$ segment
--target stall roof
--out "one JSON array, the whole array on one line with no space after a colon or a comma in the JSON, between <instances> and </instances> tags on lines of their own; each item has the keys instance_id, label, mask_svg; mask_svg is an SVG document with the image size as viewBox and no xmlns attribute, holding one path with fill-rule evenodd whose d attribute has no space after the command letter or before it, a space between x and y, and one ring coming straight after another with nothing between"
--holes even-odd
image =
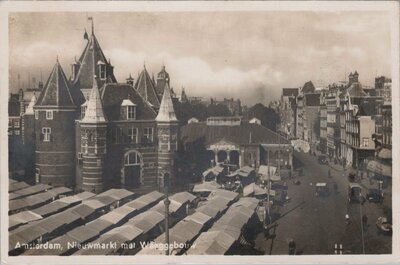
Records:
<instances>
[{"instance_id":1,"label":"stall roof","mask_svg":"<svg viewBox=\"0 0 400 265\"><path fill-rule=\"evenodd\" d=\"M85 227L87 227L98 232L100 234L102 233L111 226L114 224L110 222L105 220L100 219L96 219L96 220L90 222L85 225Z\"/></svg>"},{"instance_id":2,"label":"stall roof","mask_svg":"<svg viewBox=\"0 0 400 265\"><path fill-rule=\"evenodd\" d=\"M10 192L9 195L9 200L12 200L17 198L21 196L13 192Z\"/></svg>"},{"instance_id":3,"label":"stall roof","mask_svg":"<svg viewBox=\"0 0 400 265\"><path fill-rule=\"evenodd\" d=\"M24 182L9 182L9 192L11 192L27 188L28 187L30 187L30 185Z\"/></svg>"},{"instance_id":4,"label":"stall roof","mask_svg":"<svg viewBox=\"0 0 400 265\"><path fill-rule=\"evenodd\" d=\"M140 229L134 226L126 225L124 225L113 229L105 234L106 235L110 235L117 234L121 236L126 238L126 241L131 241L135 239L143 233L144 232Z\"/></svg>"},{"instance_id":5,"label":"stall roof","mask_svg":"<svg viewBox=\"0 0 400 265\"><path fill-rule=\"evenodd\" d=\"M217 196L224 197L230 200L236 200L234 199L238 198L239 194L235 192L221 189L217 189L217 190L211 192L208 198L210 199Z\"/></svg>"},{"instance_id":6,"label":"stall roof","mask_svg":"<svg viewBox=\"0 0 400 265\"><path fill-rule=\"evenodd\" d=\"M164 220L164 215L156 211L147 211L131 219L127 224L135 226L143 231L143 233L146 233L157 225Z\"/></svg>"},{"instance_id":7,"label":"stall roof","mask_svg":"<svg viewBox=\"0 0 400 265\"><path fill-rule=\"evenodd\" d=\"M174 201L180 204L190 203L194 201L196 198L197 197L193 195L188 192L181 192L174 194L168 198L172 201Z\"/></svg>"},{"instance_id":8,"label":"stall roof","mask_svg":"<svg viewBox=\"0 0 400 265\"><path fill-rule=\"evenodd\" d=\"M41 227L31 224L27 224L29 225L25 225L23 229L18 230L18 232L12 233L10 233L9 240L9 251L11 251L15 249L17 243L23 244L25 243L29 243L33 241L41 236L46 235L47 231Z\"/></svg>"},{"instance_id":9,"label":"stall roof","mask_svg":"<svg viewBox=\"0 0 400 265\"><path fill-rule=\"evenodd\" d=\"M81 203L84 205L86 205L95 210L97 210L107 206L107 204L100 201L95 198L91 198L88 200L86 200Z\"/></svg>"},{"instance_id":10,"label":"stall roof","mask_svg":"<svg viewBox=\"0 0 400 265\"><path fill-rule=\"evenodd\" d=\"M210 182L204 182L200 184L195 184L193 190L194 193L211 192L220 188L222 186L217 183L218 182L212 181L208 181Z\"/></svg>"},{"instance_id":11,"label":"stall roof","mask_svg":"<svg viewBox=\"0 0 400 265\"><path fill-rule=\"evenodd\" d=\"M209 205L216 208L221 209L225 209L226 206L230 205L230 204L233 200L230 199L225 197L222 197L218 195L213 197L208 200L206 205Z\"/></svg>"},{"instance_id":12,"label":"stall roof","mask_svg":"<svg viewBox=\"0 0 400 265\"><path fill-rule=\"evenodd\" d=\"M157 191L153 191L149 193L142 196L138 198L140 201L145 202L148 204L156 202L164 198L164 194Z\"/></svg>"},{"instance_id":13,"label":"stall roof","mask_svg":"<svg viewBox=\"0 0 400 265\"><path fill-rule=\"evenodd\" d=\"M223 255L227 252L236 240L228 234L224 232L216 231L210 231L201 234L195 241L196 247L191 247L187 252L188 255L217 255L215 254Z\"/></svg>"},{"instance_id":14,"label":"stall roof","mask_svg":"<svg viewBox=\"0 0 400 265\"><path fill-rule=\"evenodd\" d=\"M208 216L211 218L215 218L222 210L211 206L212 205L204 205L196 209L196 212L199 212ZM227 208L227 206L224 207Z\"/></svg>"},{"instance_id":15,"label":"stall roof","mask_svg":"<svg viewBox=\"0 0 400 265\"><path fill-rule=\"evenodd\" d=\"M73 191L69 188L65 187L56 187L52 189L48 191L48 192L54 196L70 193Z\"/></svg>"},{"instance_id":16,"label":"stall roof","mask_svg":"<svg viewBox=\"0 0 400 265\"><path fill-rule=\"evenodd\" d=\"M106 195L102 195L100 196L96 196L93 198L91 198L91 200L95 200L100 202L102 203L106 206L110 205L114 203L118 200L111 196Z\"/></svg>"},{"instance_id":17,"label":"stall roof","mask_svg":"<svg viewBox=\"0 0 400 265\"><path fill-rule=\"evenodd\" d=\"M68 251L68 243L72 243L76 241L76 240L72 238L67 235L64 235L59 237L52 239L54 240L49 241L49 244L60 244L62 248L56 248L50 249L52 248L43 249L45 248L39 249L41 248L35 249L31 249L24 252L24 255L30 255L28 256L39 255L43 255L50 256L61 255L67 251Z\"/></svg>"},{"instance_id":18,"label":"stall roof","mask_svg":"<svg viewBox=\"0 0 400 265\"><path fill-rule=\"evenodd\" d=\"M72 238L79 243L82 243L94 238L98 236L99 234L99 232L86 226L80 226L68 232L67 235Z\"/></svg>"},{"instance_id":19,"label":"stall roof","mask_svg":"<svg viewBox=\"0 0 400 265\"><path fill-rule=\"evenodd\" d=\"M20 195L22 196L26 196L41 192L51 188L52 187L46 184L38 184L33 186L32 186L22 189L15 191L15 193Z\"/></svg>"},{"instance_id":20,"label":"stall roof","mask_svg":"<svg viewBox=\"0 0 400 265\"><path fill-rule=\"evenodd\" d=\"M69 207L69 204L59 201L61 200L57 200L55 201L40 207L32 210L32 212L43 216L58 212L59 211L68 207Z\"/></svg>"},{"instance_id":21,"label":"stall roof","mask_svg":"<svg viewBox=\"0 0 400 265\"><path fill-rule=\"evenodd\" d=\"M82 201L83 200L85 200L93 197L97 195L91 192L85 191L80 193L79 193L73 196L76 198Z\"/></svg>"},{"instance_id":22,"label":"stall roof","mask_svg":"<svg viewBox=\"0 0 400 265\"><path fill-rule=\"evenodd\" d=\"M211 217L201 212L196 212L191 215L190 215L185 218L186 220L190 220L200 224L204 226L207 222L211 220Z\"/></svg>"},{"instance_id":23,"label":"stall roof","mask_svg":"<svg viewBox=\"0 0 400 265\"><path fill-rule=\"evenodd\" d=\"M117 189L113 188L115 189L110 189L98 195L99 197L104 196L109 196L113 198L118 201L127 198L131 197L135 194L134 193L125 189Z\"/></svg>"},{"instance_id":24,"label":"stall roof","mask_svg":"<svg viewBox=\"0 0 400 265\"><path fill-rule=\"evenodd\" d=\"M86 218L95 212L95 209L85 204L80 204L70 209L72 213L76 214L76 215L80 216L81 219L85 219Z\"/></svg>"},{"instance_id":25,"label":"stall roof","mask_svg":"<svg viewBox=\"0 0 400 265\"><path fill-rule=\"evenodd\" d=\"M18 225L27 223L38 220L42 219L42 216L31 211L25 211L9 216L9 227L12 227Z\"/></svg>"},{"instance_id":26,"label":"stall roof","mask_svg":"<svg viewBox=\"0 0 400 265\"><path fill-rule=\"evenodd\" d=\"M112 211L115 212L124 216L126 216L132 213L135 213L136 211L136 209L134 209L126 205L124 205L122 206L117 208Z\"/></svg>"},{"instance_id":27,"label":"stall roof","mask_svg":"<svg viewBox=\"0 0 400 265\"><path fill-rule=\"evenodd\" d=\"M253 195L258 196L266 195L268 194L268 190L262 188L254 183L252 183L244 187L243 192L243 196L249 196ZM270 195L273 196L275 195L275 192L272 190L270 190Z\"/></svg>"},{"instance_id":28,"label":"stall roof","mask_svg":"<svg viewBox=\"0 0 400 265\"><path fill-rule=\"evenodd\" d=\"M112 211L98 218L104 220L105 220L114 224L116 224L120 222L120 221L126 217L127 216L122 214L115 212L117 211Z\"/></svg>"}]
</instances>

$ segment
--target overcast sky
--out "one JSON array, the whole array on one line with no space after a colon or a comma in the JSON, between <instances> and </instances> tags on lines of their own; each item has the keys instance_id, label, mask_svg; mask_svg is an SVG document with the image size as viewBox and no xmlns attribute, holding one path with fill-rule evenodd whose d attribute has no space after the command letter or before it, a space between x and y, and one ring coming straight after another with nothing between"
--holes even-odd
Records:
<instances>
[{"instance_id":1,"label":"overcast sky","mask_svg":"<svg viewBox=\"0 0 400 265\"><path fill-rule=\"evenodd\" d=\"M375 75L391 76L390 56L390 27L388 14L380 12L305 12L262 11L264 12L220 12L108 13L88 13L94 17L95 33L106 56L115 67L114 72L119 82L124 82L130 72L135 78L145 63L149 72L156 75L164 62L175 91L179 94L183 85L190 96L207 96L240 98L245 103L267 102L277 99L283 87L299 87L311 79L317 86L322 82L326 84L343 80L350 71L358 70L363 85L373 85ZM83 38L84 29L91 30L85 13L14 13L10 17L10 86L14 91L18 86L17 75L20 73L22 83L27 87L29 74L39 80L41 71L45 82L58 56L66 75L70 76L70 63L82 53L86 42Z\"/></svg>"}]
</instances>

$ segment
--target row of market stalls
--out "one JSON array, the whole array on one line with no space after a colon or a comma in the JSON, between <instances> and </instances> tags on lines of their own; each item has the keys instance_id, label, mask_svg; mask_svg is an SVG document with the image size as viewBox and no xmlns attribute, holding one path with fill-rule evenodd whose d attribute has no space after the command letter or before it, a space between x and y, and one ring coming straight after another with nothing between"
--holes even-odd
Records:
<instances>
[{"instance_id":1,"label":"row of market stalls","mask_svg":"<svg viewBox=\"0 0 400 265\"><path fill-rule=\"evenodd\" d=\"M24 210L28 210L39 207L57 199L63 195L69 195L74 192L69 188L63 187L56 187L54 188L48 185L38 184L38 185L27 187L9 194L9 214L17 213Z\"/></svg>"},{"instance_id":2,"label":"row of market stalls","mask_svg":"<svg viewBox=\"0 0 400 265\"><path fill-rule=\"evenodd\" d=\"M169 230L169 240L170 246L168 250L170 255L181 255L187 250L201 233L206 231L211 227L214 222L218 220L235 201L237 201L240 194L233 192L220 189L210 193L206 200L200 202L198 208L195 209L194 213L189 215L179 222ZM150 243L145 246L138 254L141 255L165 255L167 250L165 246L165 232Z\"/></svg>"},{"instance_id":3,"label":"row of market stalls","mask_svg":"<svg viewBox=\"0 0 400 265\"><path fill-rule=\"evenodd\" d=\"M250 227L255 228L257 220L255 213L258 205L258 200L254 198L242 197L241 199L229 207L225 214L213 225L209 231L200 234L200 235L193 243L186 253L189 255L226 255L233 254L236 247L240 247L241 238L247 236L248 228Z\"/></svg>"},{"instance_id":4,"label":"row of market stalls","mask_svg":"<svg viewBox=\"0 0 400 265\"><path fill-rule=\"evenodd\" d=\"M90 193L86 193L86 196L90 196L74 206L70 206L79 198L71 196L69 208L57 212L46 217L23 224L9 232L9 255L17 255L23 253L26 249L26 245L38 243L45 243L57 237L78 226L96 218L125 202L130 200L134 197L134 193L121 189L112 189L94 196ZM62 199L69 198L68 196L57 201L63 203ZM18 218L10 216L10 219L16 219ZM33 214L39 215L37 212Z\"/></svg>"},{"instance_id":5,"label":"row of market stalls","mask_svg":"<svg viewBox=\"0 0 400 265\"><path fill-rule=\"evenodd\" d=\"M272 196L276 196L275 186L283 186L282 179L278 173L276 167L271 166L261 165L256 171L253 167L246 166L238 169L226 175L226 170L221 166L217 166L206 170L203 174L203 182L193 186L193 193L203 196L207 195L211 192L220 189L232 190L243 194L243 196L254 196L259 199L265 199L268 195Z\"/></svg>"},{"instance_id":6,"label":"row of market stalls","mask_svg":"<svg viewBox=\"0 0 400 265\"><path fill-rule=\"evenodd\" d=\"M165 224L165 207L163 201L159 201L157 204L146 211L139 214L131 218L123 224L99 236L95 241L88 243L87 247L81 249L74 253L74 255L135 255L141 248L141 243L150 241L157 237L164 232ZM195 201L196 197L188 192L181 192L168 197L171 203L169 209L169 216L170 226L172 226L178 222L187 215L188 210L191 204ZM114 247L110 248L95 248L95 246L106 244L108 242L114 242Z\"/></svg>"},{"instance_id":7,"label":"row of market stalls","mask_svg":"<svg viewBox=\"0 0 400 265\"><path fill-rule=\"evenodd\" d=\"M110 232L108 235L113 234L118 231L124 234L129 235L129 231L125 231L122 229L118 230L113 230L119 227L133 217L139 215L152 207L165 197L163 194L156 191L153 191L126 203L121 206L114 209L94 220L82 225L76 227L64 234L49 241L52 245L59 244L61 248L49 250L43 250L37 249L28 251L23 254L30 255L70 255L77 251L79 247L96 239L102 235Z\"/></svg>"}]
</instances>

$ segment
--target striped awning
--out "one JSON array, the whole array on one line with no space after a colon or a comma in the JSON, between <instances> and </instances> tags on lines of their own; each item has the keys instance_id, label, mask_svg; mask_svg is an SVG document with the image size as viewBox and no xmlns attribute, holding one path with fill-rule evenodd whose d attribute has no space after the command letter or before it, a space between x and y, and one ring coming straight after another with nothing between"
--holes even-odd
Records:
<instances>
[{"instance_id":1,"label":"striped awning","mask_svg":"<svg viewBox=\"0 0 400 265\"><path fill-rule=\"evenodd\" d=\"M391 150L386 148L382 148L378 153L378 158L385 159L392 159L392 152Z\"/></svg>"},{"instance_id":2,"label":"striped awning","mask_svg":"<svg viewBox=\"0 0 400 265\"><path fill-rule=\"evenodd\" d=\"M392 167L388 165L385 165L380 162L373 160L371 161L369 161L367 165L367 170L380 175L392 177Z\"/></svg>"}]
</instances>

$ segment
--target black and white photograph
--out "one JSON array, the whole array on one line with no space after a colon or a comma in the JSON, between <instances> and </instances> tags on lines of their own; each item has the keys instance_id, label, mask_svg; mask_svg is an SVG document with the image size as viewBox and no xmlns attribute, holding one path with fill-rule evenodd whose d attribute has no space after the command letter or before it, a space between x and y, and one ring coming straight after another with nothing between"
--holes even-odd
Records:
<instances>
[{"instance_id":1,"label":"black and white photograph","mask_svg":"<svg viewBox=\"0 0 400 265\"><path fill-rule=\"evenodd\" d=\"M96 262L100 264L162 262L221 263L322 262L371 262L399 262L398 240L399 210L399 141L391 132L399 128L399 5L396 1L321 2L320 9L305 2L280 4L276 2L127 2L47 3L0 3L2 44L1 73L1 261L10 264L80 264Z\"/></svg>"}]
</instances>

